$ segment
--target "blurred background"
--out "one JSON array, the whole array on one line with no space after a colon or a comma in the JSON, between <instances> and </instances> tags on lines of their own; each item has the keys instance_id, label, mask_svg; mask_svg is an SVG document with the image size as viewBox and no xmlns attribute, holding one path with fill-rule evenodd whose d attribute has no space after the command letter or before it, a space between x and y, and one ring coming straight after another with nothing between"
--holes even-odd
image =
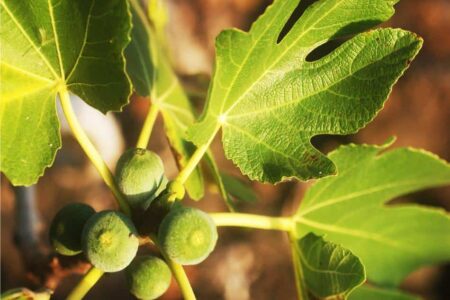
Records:
<instances>
[{"instance_id":1,"label":"blurred background","mask_svg":"<svg viewBox=\"0 0 450 300\"><path fill-rule=\"evenodd\" d=\"M398 12L385 26L404 28L415 32L424 38L424 47L410 68L395 87L384 109L372 123L355 135L343 137L330 136L315 138L312 142L323 151L330 151L343 142L381 143L391 136L398 136L394 147L407 146L426 149L450 161L450 0L403 0L396 7ZM2 174L1 185L1 291L24 285L34 290L43 284L56 289L54 299L63 299L88 267L78 257L62 262L56 257L49 258L47 231L51 219L65 204L76 201L88 203L98 210L114 207L112 196L63 124L63 148L59 151L54 166L46 172L34 189L37 215L31 215L32 227L20 226L24 216L16 209L14 191ZM199 299L295 299L295 285L290 253L286 238L282 233L227 228L221 229L218 245L213 254L201 265L186 268L188 275ZM174 66L190 95L196 108L201 111L214 60L214 38L222 29L229 27L237 27L246 30L271 1L264 0L168 0L170 20L168 28L168 37ZM112 168L123 149L134 146L148 106L147 100L135 98L122 114L110 114L106 117L88 108L81 102L74 100L79 112L82 123L87 124L89 133ZM290 182L274 186L245 181L256 191L258 202L239 204L240 211L272 215L289 215L294 211L309 183ZM450 264L424 268L410 275L402 285L403 289L420 295L426 299L450 299ZM119 273L104 276L88 295L87 299L132 299L126 289L123 275ZM158 119L149 147L165 160L168 178L173 178L178 172L162 129L162 121ZM450 211L450 188L440 188L414 194L397 201L412 201L426 205L443 207ZM222 211L226 209L214 186L208 185L206 198L199 203L187 202L208 211ZM212 146L222 171L239 176L238 170L224 156L218 139ZM174 282L163 299L180 299L180 294ZM37 229L38 235L33 239L23 239L28 235L27 228ZM22 209L31 204L16 202Z\"/></svg>"}]
</instances>

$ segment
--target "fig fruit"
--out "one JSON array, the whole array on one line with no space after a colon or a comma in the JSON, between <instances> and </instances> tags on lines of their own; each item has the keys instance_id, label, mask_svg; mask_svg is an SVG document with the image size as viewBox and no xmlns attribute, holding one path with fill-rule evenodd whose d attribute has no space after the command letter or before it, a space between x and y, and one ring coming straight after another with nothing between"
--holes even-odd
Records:
<instances>
[{"instance_id":1,"label":"fig fruit","mask_svg":"<svg viewBox=\"0 0 450 300\"><path fill-rule=\"evenodd\" d=\"M50 241L57 253L68 256L72 256L82 252L81 235L84 225L91 216L95 214L95 210L89 205L81 203L73 203L65 206L57 213L53 219L49 229Z\"/></svg>"},{"instance_id":2,"label":"fig fruit","mask_svg":"<svg viewBox=\"0 0 450 300\"><path fill-rule=\"evenodd\" d=\"M139 148L134 148L128 150L122 155L117 164L116 171L116 180L120 190L126 197L129 203L132 208L145 210L153 199L158 195L157 191L161 191L161 185L166 183L164 173L164 168L163 163L159 156L154 152Z\"/></svg>"},{"instance_id":3,"label":"fig fruit","mask_svg":"<svg viewBox=\"0 0 450 300\"><path fill-rule=\"evenodd\" d=\"M206 259L213 250L217 241L218 236L216 227L213 221L209 215L202 211L194 208L178 207L169 212L162 221L158 233L158 237L162 247L169 257L178 263L185 265L191 265L199 263Z\"/></svg>"},{"instance_id":4,"label":"fig fruit","mask_svg":"<svg viewBox=\"0 0 450 300\"><path fill-rule=\"evenodd\" d=\"M161 259L157 257L148 255L150 256L136 257L130 265L125 269L127 282L130 292L139 299L156 299L165 293L171 282L171 272L167 264Z\"/></svg>"},{"instance_id":5,"label":"fig fruit","mask_svg":"<svg viewBox=\"0 0 450 300\"><path fill-rule=\"evenodd\" d=\"M128 217L121 213L116 211L103 211L92 216L87 222L84 227L82 235L82 240L83 250L88 260L97 268L105 272L117 272L127 267L136 255L139 246L139 242L136 229L132 222Z\"/></svg>"}]
</instances>

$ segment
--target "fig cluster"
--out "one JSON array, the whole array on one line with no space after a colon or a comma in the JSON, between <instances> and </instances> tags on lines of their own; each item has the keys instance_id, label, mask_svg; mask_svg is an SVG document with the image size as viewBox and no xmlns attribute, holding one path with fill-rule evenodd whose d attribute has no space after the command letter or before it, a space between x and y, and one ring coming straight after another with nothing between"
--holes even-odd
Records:
<instances>
[{"instance_id":1,"label":"fig cluster","mask_svg":"<svg viewBox=\"0 0 450 300\"><path fill-rule=\"evenodd\" d=\"M153 152L142 149L132 149L125 152L119 160L116 169L116 182L134 213L128 216L118 211L108 210L97 212L89 205L78 203L69 204L61 209L54 218L49 230L51 244L57 253L68 256L83 255L95 267L105 272L118 272L124 270L130 292L139 299L155 299L161 296L169 287L171 280L171 271L165 261L155 256L137 256L140 240L150 237L155 239L168 258L180 264L187 265L198 264L207 258L214 248L218 237L216 227L209 215L198 209L186 207L173 203L173 198L179 199L184 196L184 186L175 181L169 183L164 174L164 168L161 159ZM147 223L149 218L157 225L147 230L141 230Z\"/></svg>"}]
</instances>

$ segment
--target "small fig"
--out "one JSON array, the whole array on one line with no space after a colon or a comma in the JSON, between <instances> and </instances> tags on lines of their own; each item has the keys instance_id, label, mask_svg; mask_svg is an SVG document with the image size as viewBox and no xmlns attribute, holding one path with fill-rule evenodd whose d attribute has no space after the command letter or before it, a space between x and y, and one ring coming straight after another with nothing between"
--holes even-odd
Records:
<instances>
[{"instance_id":1,"label":"small fig","mask_svg":"<svg viewBox=\"0 0 450 300\"><path fill-rule=\"evenodd\" d=\"M171 282L171 272L167 264L161 259L154 256L144 256L140 257L136 257L135 260L125 269L127 282L130 292L139 299L146 299L144 300L156 299L166 292Z\"/></svg>"},{"instance_id":2,"label":"small fig","mask_svg":"<svg viewBox=\"0 0 450 300\"><path fill-rule=\"evenodd\" d=\"M84 227L82 235L82 240L83 250L88 260L97 268L105 272L116 272L121 270L128 266L136 255L139 245L139 241L137 237L137 232L134 225L128 217L121 213L116 211L103 211L92 216L87 222Z\"/></svg>"},{"instance_id":3,"label":"small fig","mask_svg":"<svg viewBox=\"0 0 450 300\"><path fill-rule=\"evenodd\" d=\"M68 256L72 256L82 252L81 235L84 225L91 216L95 214L95 210L91 206L81 203L71 203L62 208L55 216L53 219L49 229L50 241L57 253Z\"/></svg>"},{"instance_id":4,"label":"small fig","mask_svg":"<svg viewBox=\"0 0 450 300\"><path fill-rule=\"evenodd\" d=\"M126 196L129 203L134 209L140 209L145 210L153 199L158 195L157 191L161 190L161 186L165 181L163 162L157 154L148 150L139 148L134 148L126 151L120 158L117 164L116 171L116 180L120 190Z\"/></svg>"},{"instance_id":5,"label":"small fig","mask_svg":"<svg viewBox=\"0 0 450 300\"><path fill-rule=\"evenodd\" d=\"M218 236L216 227L210 216L202 211L194 208L178 207L171 210L163 220L159 228L158 237L162 247L169 257L178 263L185 265L191 265L199 263L206 259L213 250L215 246Z\"/></svg>"}]
</instances>

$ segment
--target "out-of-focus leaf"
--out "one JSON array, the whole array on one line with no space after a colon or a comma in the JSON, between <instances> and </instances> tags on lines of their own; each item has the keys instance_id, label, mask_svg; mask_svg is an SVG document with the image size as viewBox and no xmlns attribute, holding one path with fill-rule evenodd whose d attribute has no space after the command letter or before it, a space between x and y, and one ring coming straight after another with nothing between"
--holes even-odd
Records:
<instances>
[{"instance_id":1,"label":"out-of-focus leaf","mask_svg":"<svg viewBox=\"0 0 450 300\"><path fill-rule=\"evenodd\" d=\"M235 177L222 172L220 174L224 184L226 191L234 198L238 201L247 202L254 202L258 200L257 196L251 187L241 180Z\"/></svg>"},{"instance_id":2,"label":"out-of-focus leaf","mask_svg":"<svg viewBox=\"0 0 450 300\"><path fill-rule=\"evenodd\" d=\"M170 66L165 54L161 50L161 46L152 26L149 22L140 5L137 0L131 0L133 25L132 40L126 51L126 56L129 63L127 69L137 93L142 96L150 96L152 105L157 106L163 117L167 136L180 168L184 167L195 150L195 146L183 138L187 127L193 123L195 119L191 105L182 88L178 79ZM190 197L195 200L201 199L204 194L204 186L203 177L199 167L194 170L184 185Z\"/></svg>"},{"instance_id":3,"label":"out-of-focus leaf","mask_svg":"<svg viewBox=\"0 0 450 300\"><path fill-rule=\"evenodd\" d=\"M34 292L26 288L15 288L17 289L12 289L5 292L1 294L1 299L4 300L49 300L52 294L52 291L48 290L46 290L38 292Z\"/></svg>"},{"instance_id":4,"label":"out-of-focus leaf","mask_svg":"<svg viewBox=\"0 0 450 300\"><path fill-rule=\"evenodd\" d=\"M364 267L358 257L357 257L348 250L336 244L327 241L320 237L311 233L298 240L293 242L293 253L298 256L298 260L297 269L299 266L302 270L295 270L300 273L303 279L303 288L307 288L310 293L321 299L332 297L339 297L339 299L347 296L351 291L364 282L365 278Z\"/></svg>"},{"instance_id":5,"label":"out-of-focus leaf","mask_svg":"<svg viewBox=\"0 0 450 300\"><path fill-rule=\"evenodd\" d=\"M363 285L354 290L349 296L348 300L418 300L421 298L396 290L384 289L372 287L366 286L368 285Z\"/></svg>"},{"instance_id":6,"label":"out-of-focus leaf","mask_svg":"<svg viewBox=\"0 0 450 300\"><path fill-rule=\"evenodd\" d=\"M222 176L211 152L212 151L207 151L204 158L210 170L216 184L219 190L220 195L224 201L229 211L233 212L237 211L234 203L225 187Z\"/></svg>"}]
</instances>

